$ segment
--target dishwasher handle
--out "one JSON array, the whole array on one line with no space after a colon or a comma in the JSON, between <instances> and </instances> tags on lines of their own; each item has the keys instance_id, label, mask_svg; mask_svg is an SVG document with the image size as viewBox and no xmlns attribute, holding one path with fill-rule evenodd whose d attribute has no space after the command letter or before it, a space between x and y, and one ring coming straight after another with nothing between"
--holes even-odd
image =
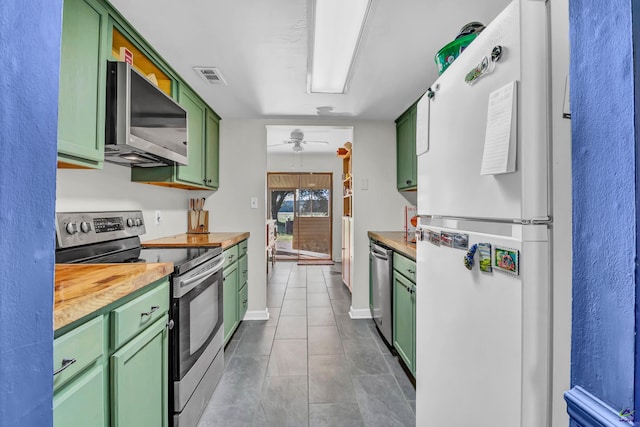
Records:
<instances>
[{"instance_id":1,"label":"dishwasher handle","mask_svg":"<svg viewBox=\"0 0 640 427\"><path fill-rule=\"evenodd\" d=\"M389 257L388 253L389 251L384 248L374 244L371 247L371 254L377 258L384 260L389 260Z\"/></svg>"}]
</instances>

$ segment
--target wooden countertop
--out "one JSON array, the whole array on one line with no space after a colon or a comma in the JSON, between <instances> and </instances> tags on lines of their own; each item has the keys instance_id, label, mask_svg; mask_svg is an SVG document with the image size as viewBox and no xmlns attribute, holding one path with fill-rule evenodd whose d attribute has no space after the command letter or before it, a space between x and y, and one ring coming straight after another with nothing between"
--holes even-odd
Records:
<instances>
[{"instance_id":1,"label":"wooden countertop","mask_svg":"<svg viewBox=\"0 0 640 427\"><path fill-rule=\"evenodd\" d=\"M154 248L163 247L221 247L224 249L233 246L250 237L250 232L212 232L208 234L183 234L147 241L141 243L143 247L150 247Z\"/></svg>"},{"instance_id":2,"label":"wooden countertop","mask_svg":"<svg viewBox=\"0 0 640 427\"><path fill-rule=\"evenodd\" d=\"M54 314L54 330L61 328L114 302L170 274L173 270L173 263L163 263L107 264L80 265L56 264L55 269Z\"/></svg>"},{"instance_id":3,"label":"wooden countertop","mask_svg":"<svg viewBox=\"0 0 640 427\"><path fill-rule=\"evenodd\" d=\"M404 232L378 231L369 231L368 234L369 238L373 239L390 248L416 261L416 247L415 243L408 243L404 239Z\"/></svg>"}]
</instances>

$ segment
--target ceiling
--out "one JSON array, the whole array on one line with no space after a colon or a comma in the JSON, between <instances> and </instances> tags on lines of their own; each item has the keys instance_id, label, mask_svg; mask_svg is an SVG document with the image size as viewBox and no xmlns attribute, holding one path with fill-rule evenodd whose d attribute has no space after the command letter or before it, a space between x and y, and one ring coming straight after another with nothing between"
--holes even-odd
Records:
<instances>
[{"instance_id":1,"label":"ceiling","mask_svg":"<svg viewBox=\"0 0 640 427\"><path fill-rule=\"evenodd\" d=\"M291 140L291 132L295 130L300 130L304 135L303 141L324 141L325 143L312 142L300 143L303 149L302 153L306 154L331 153L335 154L338 148L344 146L345 142L352 142L353 138L353 128L345 126L338 127L334 126L267 126L267 150L268 154L289 154L293 153L293 143L287 142Z\"/></svg>"},{"instance_id":2,"label":"ceiling","mask_svg":"<svg viewBox=\"0 0 640 427\"><path fill-rule=\"evenodd\" d=\"M307 94L307 10L311 0L250 0L238 1L204 0L177 1L173 0L110 0L113 5L222 118L283 118L327 116L352 117L360 119L395 119L422 94L437 77L437 69L432 57L442 46L454 39L461 27L472 20L488 24L510 1L504 0L373 0L345 94ZM218 68L229 85L209 85L195 73L193 66L209 66Z\"/></svg>"}]
</instances>

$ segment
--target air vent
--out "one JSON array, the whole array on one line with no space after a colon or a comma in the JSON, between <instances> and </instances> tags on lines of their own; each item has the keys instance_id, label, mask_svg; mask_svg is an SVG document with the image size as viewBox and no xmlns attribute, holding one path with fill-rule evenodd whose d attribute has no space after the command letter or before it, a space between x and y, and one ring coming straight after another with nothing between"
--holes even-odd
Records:
<instances>
[{"instance_id":1,"label":"air vent","mask_svg":"<svg viewBox=\"0 0 640 427\"><path fill-rule=\"evenodd\" d=\"M226 86L227 84L224 78L218 69L214 67L194 67L194 70L206 81L210 84L214 85L221 84Z\"/></svg>"}]
</instances>

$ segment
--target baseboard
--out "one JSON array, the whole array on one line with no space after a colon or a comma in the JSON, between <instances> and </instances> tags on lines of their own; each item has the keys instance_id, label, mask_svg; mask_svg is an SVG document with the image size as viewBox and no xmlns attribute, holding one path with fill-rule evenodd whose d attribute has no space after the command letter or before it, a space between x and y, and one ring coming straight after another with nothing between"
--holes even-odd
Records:
<instances>
[{"instance_id":1,"label":"baseboard","mask_svg":"<svg viewBox=\"0 0 640 427\"><path fill-rule=\"evenodd\" d=\"M350 308L349 315L351 319L368 319L372 318L371 313L369 308L365 309L355 309L351 306Z\"/></svg>"},{"instance_id":2,"label":"baseboard","mask_svg":"<svg viewBox=\"0 0 640 427\"><path fill-rule=\"evenodd\" d=\"M564 393L564 397L567 403L567 411L572 421L576 422L581 427L603 427L626 426L634 426L633 415L623 417L618 410L613 409L608 405L579 386L575 386L570 390Z\"/></svg>"},{"instance_id":3,"label":"baseboard","mask_svg":"<svg viewBox=\"0 0 640 427\"><path fill-rule=\"evenodd\" d=\"M243 320L269 320L270 316L268 309L264 309L266 310L248 311L246 312L244 317Z\"/></svg>"}]
</instances>

